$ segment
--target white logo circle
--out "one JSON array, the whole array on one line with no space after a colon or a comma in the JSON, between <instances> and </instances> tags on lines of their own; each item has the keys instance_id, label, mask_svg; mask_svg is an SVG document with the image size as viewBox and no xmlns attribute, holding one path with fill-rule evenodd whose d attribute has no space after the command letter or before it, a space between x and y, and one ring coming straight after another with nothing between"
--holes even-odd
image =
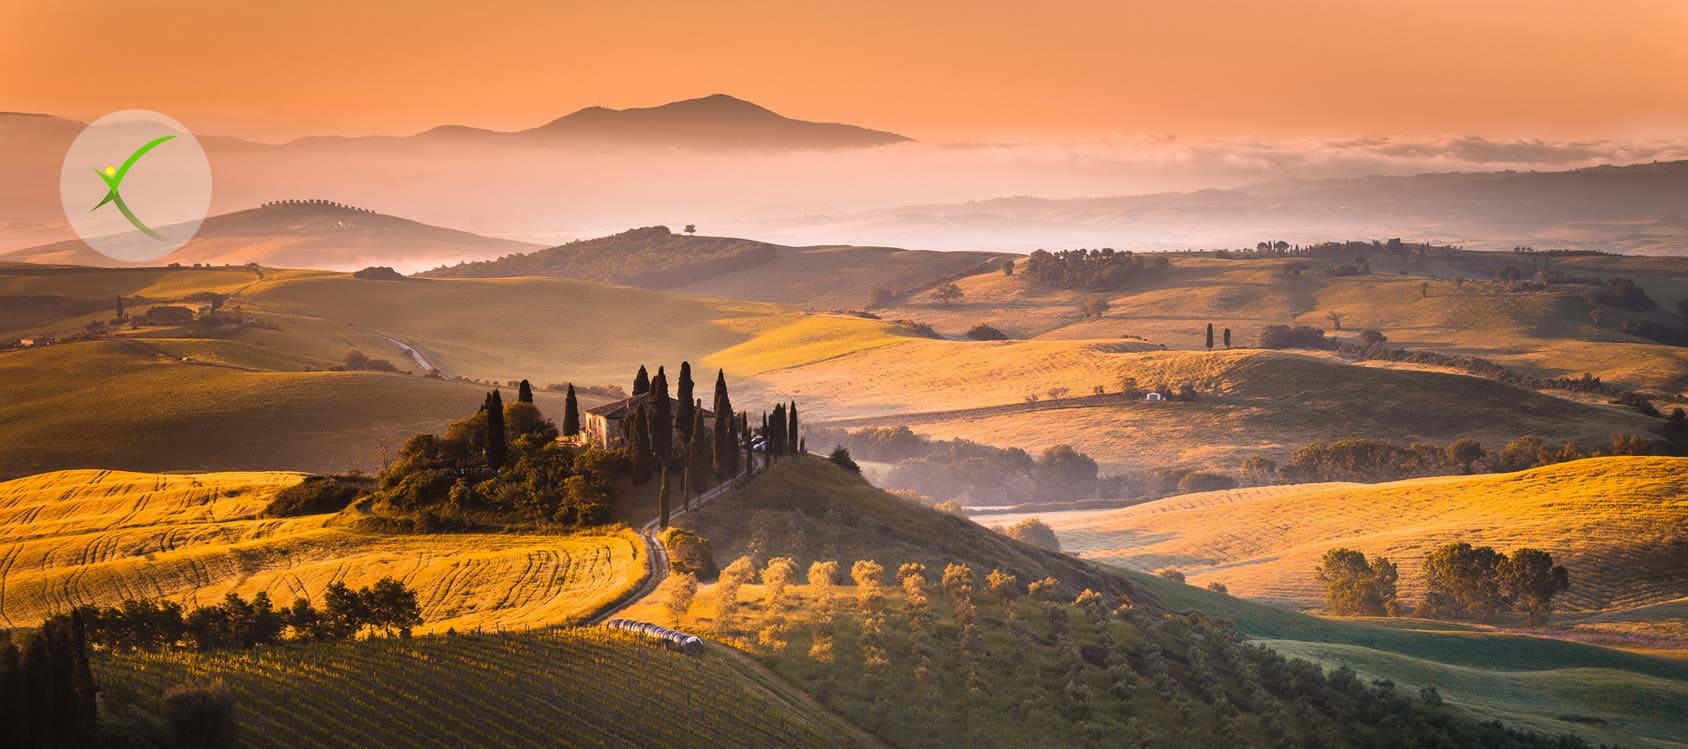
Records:
<instances>
[{"instance_id":1,"label":"white logo circle","mask_svg":"<svg viewBox=\"0 0 1688 749\"><path fill-rule=\"evenodd\" d=\"M209 160L197 139L183 125L160 113L135 109L111 113L88 125L76 138L62 163L60 183L61 202L66 218L79 237L93 249L118 261L142 262L160 258L182 247L196 234L210 207L212 184Z\"/></svg>"}]
</instances>

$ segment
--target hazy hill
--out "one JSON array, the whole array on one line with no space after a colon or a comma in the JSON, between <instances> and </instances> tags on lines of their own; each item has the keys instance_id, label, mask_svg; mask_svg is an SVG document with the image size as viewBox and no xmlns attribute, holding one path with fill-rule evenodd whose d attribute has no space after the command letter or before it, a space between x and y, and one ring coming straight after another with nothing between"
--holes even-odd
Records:
<instances>
[{"instance_id":1,"label":"hazy hill","mask_svg":"<svg viewBox=\"0 0 1688 749\"><path fill-rule=\"evenodd\" d=\"M420 275L431 277L555 276L754 301L767 301L808 307L853 308L865 305L875 287L911 292L980 269L995 253L914 251L890 248L835 245L792 247L739 238L681 235L656 225L528 253L432 270Z\"/></svg>"},{"instance_id":2,"label":"hazy hill","mask_svg":"<svg viewBox=\"0 0 1688 749\"><path fill-rule=\"evenodd\" d=\"M310 137L289 142L283 148L337 147L375 142L385 146L399 145L407 141L472 145L610 148L668 148L722 150L792 150L858 148L910 141L906 136L844 124L812 122L787 118L758 105L724 94L713 95L643 108L613 109L597 106L585 108L534 128L510 132L455 125L440 126L412 136L367 138Z\"/></svg>"},{"instance_id":3,"label":"hazy hill","mask_svg":"<svg viewBox=\"0 0 1688 749\"><path fill-rule=\"evenodd\" d=\"M1193 247L1248 247L1261 240L1283 239L1303 244L1343 237L1401 237L1461 244L1488 249L1509 249L1514 246L1570 247L1650 254L1688 254L1688 161L1601 167L1556 172L1437 173L1406 176L1279 180L1232 189L1095 198L1057 199L1023 196L960 203L904 206L841 216L791 220L783 236L850 236L856 240L938 247L974 246L1019 247L1112 246L1123 249L1179 249Z\"/></svg>"},{"instance_id":4,"label":"hazy hill","mask_svg":"<svg viewBox=\"0 0 1688 749\"><path fill-rule=\"evenodd\" d=\"M178 250L146 265L205 263L215 265L257 263L268 267L354 270L373 265L413 269L446 262L485 258L530 249L534 246L516 241L492 238L341 205L317 203L299 204L280 203L206 218L193 240ZM129 265L97 253L78 239L0 253L0 260L96 266Z\"/></svg>"}]
</instances>

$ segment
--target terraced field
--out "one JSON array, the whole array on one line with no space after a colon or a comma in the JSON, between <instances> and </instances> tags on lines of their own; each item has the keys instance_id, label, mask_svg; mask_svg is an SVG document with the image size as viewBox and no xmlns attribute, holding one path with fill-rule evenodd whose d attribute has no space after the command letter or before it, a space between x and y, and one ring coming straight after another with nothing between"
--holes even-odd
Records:
<instances>
[{"instance_id":1,"label":"terraced field","mask_svg":"<svg viewBox=\"0 0 1688 749\"><path fill-rule=\"evenodd\" d=\"M299 473L148 474L83 470L46 474L0 483L0 619L10 626L31 626L49 615L79 604L109 605L127 597L163 597L182 601L187 608L236 592L248 597L264 590L278 603L317 596L333 581L359 587L391 575L416 590L426 622L419 632L543 626L578 622L638 584L645 576L644 546L630 530L607 530L566 535L482 534L396 535L356 531L335 514L271 520L257 516L278 491L299 481Z\"/></svg>"},{"instance_id":2,"label":"terraced field","mask_svg":"<svg viewBox=\"0 0 1688 749\"><path fill-rule=\"evenodd\" d=\"M679 746L834 747L862 745L854 732L831 715L760 680L734 658L713 650L697 656L683 655L628 634L598 629L556 629L534 632L317 643L208 654L160 652L96 656L93 667L107 705L131 704L155 711L157 696L175 684L221 681L235 693L243 745L263 747L336 746Z\"/></svg>"},{"instance_id":3,"label":"terraced field","mask_svg":"<svg viewBox=\"0 0 1688 749\"><path fill-rule=\"evenodd\" d=\"M1567 609L1605 612L1671 601L1688 593L1688 458L1620 457L1582 460L1511 474L1422 478L1377 485L1323 484L1244 489L1177 496L1123 509L1046 513L1039 516L1055 530L1064 549L1092 559L1146 571L1176 566L1195 586L1220 581L1235 595L1305 607L1318 606L1322 594L1313 572L1325 550L1341 546L1391 558L1400 567L1402 596L1413 603L1422 594L1421 560L1430 549L1453 540L1493 546L1505 552L1525 545L1547 551L1572 571L1572 589L1564 596ZM991 523L1012 524L1020 516L991 516Z\"/></svg>"}]
</instances>

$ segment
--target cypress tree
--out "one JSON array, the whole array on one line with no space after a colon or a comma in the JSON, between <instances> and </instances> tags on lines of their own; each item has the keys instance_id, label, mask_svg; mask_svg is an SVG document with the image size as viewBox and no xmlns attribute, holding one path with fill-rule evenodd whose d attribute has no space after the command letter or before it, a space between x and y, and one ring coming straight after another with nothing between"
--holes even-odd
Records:
<instances>
[{"instance_id":1,"label":"cypress tree","mask_svg":"<svg viewBox=\"0 0 1688 749\"><path fill-rule=\"evenodd\" d=\"M772 443L772 434L770 430L770 423L768 411L764 411L762 417L761 434L764 439L764 454L766 457L765 462L771 463L775 456L775 452Z\"/></svg>"},{"instance_id":2,"label":"cypress tree","mask_svg":"<svg viewBox=\"0 0 1688 749\"><path fill-rule=\"evenodd\" d=\"M691 493L687 495L688 507L691 494L699 493L708 483L708 476L713 464L713 446L706 429L700 400L692 408L693 420L690 431L691 435L687 452L687 491Z\"/></svg>"},{"instance_id":3,"label":"cypress tree","mask_svg":"<svg viewBox=\"0 0 1688 749\"><path fill-rule=\"evenodd\" d=\"M633 386L632 395L637 396L650 391L651 384L650 378L645 367L641 365L634 380Z\"/></svg>"},{"instance_id":4,"label":"cypress tree","mask_svg":"<svg viewBox=\"0 0 1688 749\"><path fill-rule=\"evenodd\" d=\"M769 416L765 433L768 455L782 458L785 454L787 441L784 433L787 425L784 404L776 404Z\"/></svg>"},{"instance_id":5,"label":"cypress tree","mask_svg":"<svg viewBox=\"0 0 1688 749\"><path fill-rule=\"evenodd\" d=\"M669 526L670 509L669 468L666 464L662 465L658 495L660 512L659 527L665 529Z\"/></svg>"},{"instance_id":6,"label":"cypress tree","mask_svg":"<svg viewBox=\"0 0 1688 749\"><path fill-rule=\"evenodd\" d=\"M797 408L795 401L792 401L789 406L788 417L787 437L788 453L794 455L800 454L799 427Z\"/></svg>"},{"instance_id":7,"label":"cypress tree","mask_svg":"<svg viewBox=\"0 0 1688 749\"><path fill-rule=\"evenodd\" d=\"M115 318L119 320L126 319L123 301L120 295L116 299L116 307Z\"/></svg>"},{"instance_id":8,"label":"cypress tree","mask_svg":"<svg viewBox=\"0 0 1688 749\"><path fill-rule=\"evenodd\" d=\"M685 442L689 444L693 427L694 395L694 384L689 363L683 360L679 373L675 395L677 405L675 415L675 426Z\"/></svg>"},{"instance_id":9,"label":"cypress tree","mask_svg":"<svg viewBox=\"0 0 1688 749\"><path fill-rule=\"evenodd\" d=\"M651 467L646 414L644 404L639 404L628 416L625 423L627 451L632 464L633 480L636 485L644 483L650 476Z\"/></svg>"},{"instance_id":10,"label":"cypress tree","mask_svg":"<svg viewBox=\"0 0 1688 749\"><path fill-rule=\"evenodd\" d=\"M580 416L577 397L573 385L569 382L567 389L563 422L563 435L572 437L580 433Z\"/></svg>"},{"instance_id":11,"label":"cypress tree","mask_svg":"<svg viewBox=\"0 0 1688 749\"><path fill-rule=\"evenodd\" d=\"M724 370L719 370L717 379L712 409L715 416L714 431L714 467L717 480L723 480L738 473L738 443L734 440L738 433L736 421L737 417L732 407L724 377Z\"/></svg>"},{"instance_id":12,"label":"cypress tree","mask_svg":"<svg viewBox=\"0 0 1688 749\"><path fill-rule=\"evenodd\" d=\"M1227 327L1223 329L1223 345L1228 350L1231 346L1231 339L1232 341L1231 329Z\"/></svg>"},{"instance_id":13,"label":"cypress tree","mask_svg":"<svg viewBox=\"0 0 1688 749\"><path fill-rule=\"evenodd\" d=\"M487 397L486 410L486 459L489 467L496 471L503 466L507 451L505 436L504 411L500 392L496 389Z\"/></svg>"},{"instance_id":14,"label":"cypress tree","mask_svg":"<svg viewBox=\"0 0 1688 749\"><path fill-rule=\"evenodd\" d=\"M1214 345L1214 326L1210 321L1206 327L1206 347L1210 352Z\"/></svg>"},{"instance_id":15,"label":"cypress tree","mask_svg":"<svg viewBox=\"0 0 1688 749\"><path fill-rule=\"evenodd\" d=\"M651 448L656 458L664 463L670 460L672 453L674 429L673 402L669 395L668 382L663 368L659 366L658 372L651 382L651 395L650 426Z\"/></svg>"},{"instance_id":16,"label":"cypress tree","mask_svg":"<svg viewBox=\"0 0 1688 749\"><path fill-rule=\"evenodd\" d=\"M519 382L518 402L531 404L534 402L532 389L528 380L524 379Z\"/></svg>"},{"instance_id":17,"label":"cypress tree","mask_svg":"<svg viewBox=\"0 0 1688 749\"><path fill-rule=\"evenodd\" d=\"M745 470L749 475L754 476L756 471L755 459L753 445L752 441L749 435L748 420L748 412L744 412L739 420L739 424L744 427L743 432L744 437L743 444L743 448L745 452Z\"/></svg>"}]
</instances>

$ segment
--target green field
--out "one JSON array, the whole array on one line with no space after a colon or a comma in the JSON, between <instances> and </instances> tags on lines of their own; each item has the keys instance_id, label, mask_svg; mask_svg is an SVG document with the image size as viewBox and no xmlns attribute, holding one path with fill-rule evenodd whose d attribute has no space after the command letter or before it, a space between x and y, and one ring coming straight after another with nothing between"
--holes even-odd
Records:
<instances>
[{"instance_id":1,"label":"green field","mask_svg":"<svg viewBox=\"0 0 1688 749\"><path fill-rule=\"evenodd\" d=\"M1688 664L1679 659L1654 657L1561 640L1501 634L1458 625L1420 620L1326 619L1296 613L1139 573L1127 573L1130 579L1173 609L1191 609L1228 619L1245 635L1286 655L1309 658L1330 667L1348 665L1368 678L1392 680L1403 692L1434 685L1446 700L1476 714L1553 733L1572 732L1619 745L1684 746L1681 715L1688 714Z\"/></svg>"}]
</instances>

